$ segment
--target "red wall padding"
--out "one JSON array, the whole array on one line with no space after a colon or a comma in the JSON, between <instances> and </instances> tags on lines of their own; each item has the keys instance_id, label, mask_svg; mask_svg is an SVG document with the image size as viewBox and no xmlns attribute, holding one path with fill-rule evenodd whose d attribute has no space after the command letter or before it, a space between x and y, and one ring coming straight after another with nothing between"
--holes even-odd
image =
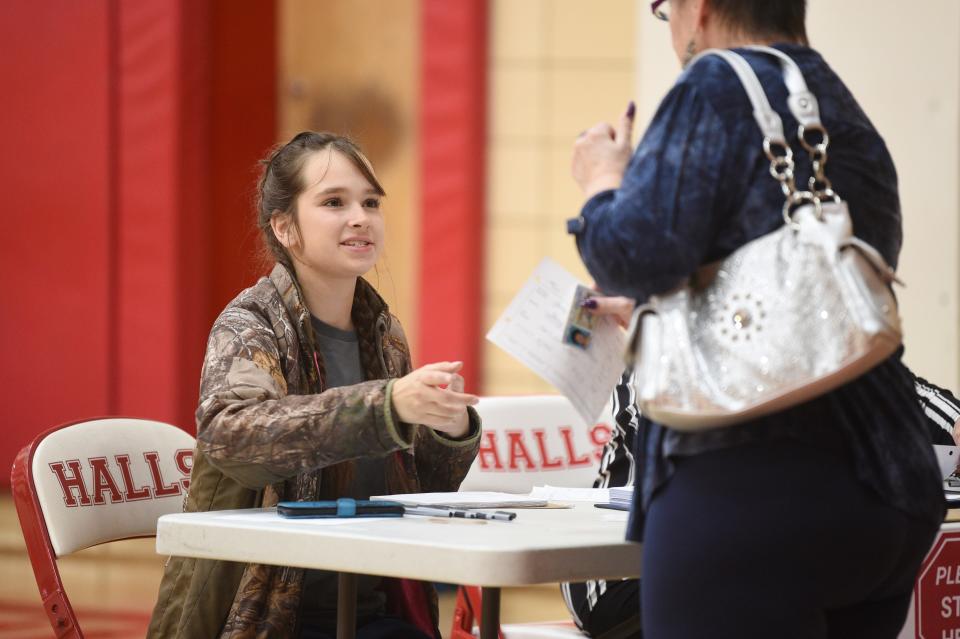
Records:
<instances>
[{"instance_id":1,"label":"red wall padding","mask_svg":"<svg viewBox=\"0 0 960 639\"><path fill-rule=\"evenodd\" d=\"M212 243L209 256L211 284L210 296L211 310L214 317L242 289L252 284L266 270L256 256L258 243L253 211L259 167L256 162L265 155L276 140L277 90L276 20L273 0L217 0L213 3L212 38L213 73L211 83L213 117L210 124L210 157L212 198L209 203L209 216L217 241Z\"/></svg>"},{"instance_id":2,"label":"red wall padding","mask_svg":"<svg viewBox=\"0 0 960 639\"><path fill-rule=\"evenodd\" d=\"M203 347L194 340L185 341L190 326L199 324L205 310L194 303L205 292L204 271L197 270L196 255L207 242L206 219L191 215L208 196L206 180L186 181L185 165L196 171L206 169L207 144L195 142L207 139L206 101L186 102L185 97L195 91L205 91L204 72L210 61L202 45L189 38L185 28L207 17L198 10L204 3L189 5L165 0L142 0L119 3L118 72L118 214L118 272L117 337L118 359L115 382L118 390L117 413L177 422L187 429L186 368L177 365L183 360L197 362L196 353ZM181 269L193 271L199 281L179 277ZM198 131L192 141L186 134L188 127Z\"/></svg>"},{"instance_id":3,"label":"red wall padding","mask_svg":"<svg viewBox=\"0 0 960 639\"><path fill-rule=\"evenodd\" d=\"M483 286L486 136L486 97L488 0L422 0L421 40L421 210L418 344L422 363L444 360L464 360L464 375L468 390L478 391L480 369Z\"/></svg>"},{"instance_id":4,"label":"red wall padding","mask_svg":"<svg viewBox=\"0 0 960 639\"><path fill-rule=\"evenodd\" d=\"M0 57L0 83L10 91L0 105L0 173L7 179L5 247L0 251L0 279L4 301L0 315L0 383L5 392L0 468L9 468L16 451L41 431L57 423L96 415L121 414L165 420L191 431L206 332L225 302L252 280L253 258L248 244L255 162L275 138L275 7L273 1L247 0L88 0L8 0L0 4L0 36L10 54Z\"/></svg>"},{"instance_id":5,"label":"red wall padding","mask_svg":"<svg viewBox=\"0 0 960 639\"><path fill-rule=\"evenodd\" d=\"M42 429L79 415L107 413L113 397L107 381L111 356L110 307L113 296L109 279L112 219L111 192L111 128L109 116L110 18L107 2L76 2L72 0L6 0L0 4L0 42L4 43L0 64L0 85L5 89L0 106L0 174L4 181L2 246L0 250L0 382L4 436L0 440L0 482L7 484L14 453Z\"/></svg>"}]
</instances>

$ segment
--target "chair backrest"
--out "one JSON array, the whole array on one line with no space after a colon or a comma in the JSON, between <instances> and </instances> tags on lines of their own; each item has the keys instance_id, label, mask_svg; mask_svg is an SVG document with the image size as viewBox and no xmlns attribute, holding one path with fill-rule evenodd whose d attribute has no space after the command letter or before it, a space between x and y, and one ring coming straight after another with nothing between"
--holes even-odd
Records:
<instances>
[{"instance_id":1,"label":"chair backrest","mask_svg":"<svg viewBox=\"0 0 960 639\"><path fill-rule=\"evenodd\" d=\"M480 451L460 489L466 491L495 491L527 494L534 486L547 485L562 487L591 487L597 475L601 451L613 432L609 410L604 409L602 420L588 426L564 396L482 397L476 408L481 417L483 432Z\"/></svg>"},{"instance_id":2,"label":"chair backrest","mask_svg":"<svg viewBox=\"0 0 960 639\"><path fill-rule=\"evenodd\" d=\"M179 512L188 486L195 438L177 427L159 422L132 418L103 418L61 425L42 434L17 454L11 473L14 501L44 606L57 637L82 637L57 569L56 559L85 548L110 541L155 535L157 519L163 514Z\"/></svg>"}]
</instances>

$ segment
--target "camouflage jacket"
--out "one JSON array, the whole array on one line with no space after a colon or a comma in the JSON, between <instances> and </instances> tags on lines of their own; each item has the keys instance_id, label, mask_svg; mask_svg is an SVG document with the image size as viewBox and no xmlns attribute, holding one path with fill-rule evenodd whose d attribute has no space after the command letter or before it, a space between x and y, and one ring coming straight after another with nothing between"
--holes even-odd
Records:
<instances>
[{"instance_id":1,"label":"camouflage jacket","mask_svg":"<svg viewBox=\"0 0 960 639\"><path fill-rule=\"evenodd\" d=\"M457 490L479 448L479 417L470 409L471 431L463 441L445 438L429 428L399 422L390 407L393 381L411 371L409 350L399 322L389 314L385 302L367 282L358 278L352 313L360 344L361 362L368 382L324 390L323 364L315 347L309 313L289 269L277 264L272 273L234 299L216 320L209 337L202 375L197 420L197 446L185 508L187 512L272 506L281 500L317 500L323 468L372 454L386 455L385 483L390 493ZM288 637L296 634L303 569L173 557L167 561L148 637L212 638ZM436 625L436 594L426 585L431 617Z\"/></svg>"}]
</instances>

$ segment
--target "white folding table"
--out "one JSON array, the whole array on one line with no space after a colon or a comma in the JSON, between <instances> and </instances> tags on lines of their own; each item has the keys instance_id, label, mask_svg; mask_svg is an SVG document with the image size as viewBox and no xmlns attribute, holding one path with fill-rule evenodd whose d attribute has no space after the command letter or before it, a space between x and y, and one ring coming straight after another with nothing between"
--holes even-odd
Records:
<instances>
[{"instance_id":1,"label":"white folding table","mask_svg":"<svg viewBox=\"0 0 960 639\"><path fill-rule=\"evenodd\" d=\"M418 579L428 581L483 586L481 638L492 639L498 635L500 587L606 578L639 577L641 545L623 540L628 513L594 508L590 503L577 503L571 508L517 509L518 517L510 522L407 516L401 518L296 520L279 517L273 509L219 511L165 515L158 520L156 547L159 554L300 567L340 572L337 638L353 639L355 628L355 574L367 574Z\"/></svg>"}]
</instances>

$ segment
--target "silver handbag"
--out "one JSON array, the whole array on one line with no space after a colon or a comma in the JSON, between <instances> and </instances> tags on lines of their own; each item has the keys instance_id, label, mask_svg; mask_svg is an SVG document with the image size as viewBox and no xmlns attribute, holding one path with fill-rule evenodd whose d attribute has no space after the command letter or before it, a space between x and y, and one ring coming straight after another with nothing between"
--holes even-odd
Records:
<instances>
[{"instance_id":1,"label":"silver handbag","mask_svg":"<svg viewBox=\"0 0 960 639\"><path fill-rule=\"evenodd\" d=\"M770 106L755 73L741 56L726 50L709 50L700 55L719 55L733 67L750 98L774 179L778 180L786 198L783 208L784 226L747 244L720 262L702 268L680 289L653 298L635 311L631 328L631 353L635 370L634 383L639 406L645 415L678 431L696 431L725 426L779 411L829 391L861 375L891 355L903 340L896 302L890 288L895 274L876 250L854 236L846 204L836 195L824 173L829 137L820 121L817 100L808 90L799 68L789 57L774 48L751 47L779 58L789 93L788 106L800 124L798 137L814 163L808 190L795 189L793 154L785 138L781 119Z\"/></svg>"}]
</instances>

